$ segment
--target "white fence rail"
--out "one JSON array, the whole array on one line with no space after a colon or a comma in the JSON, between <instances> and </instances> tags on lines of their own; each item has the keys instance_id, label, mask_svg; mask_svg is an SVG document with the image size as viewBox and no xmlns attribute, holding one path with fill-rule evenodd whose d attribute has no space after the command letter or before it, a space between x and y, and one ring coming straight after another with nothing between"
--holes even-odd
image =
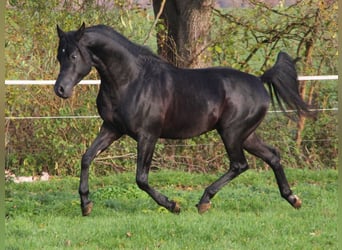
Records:
<instances>
[{"instance_id":1,"label":"white fence rail","mask_svg":"<svg viewBox=\"0 0 342 250\"><path fill-rule=\"evenodd\" d=\"M97 115L90 115L88 116L51 116L29 117L5 117L6 120L14 120L35 119L88 119L99 118L99 116ZM5 80L5 85L54 85L56 80ZM319 75L315 76L299 76L298 79L300 81L317 81L334 80L338 80L338 75ZM85 85L98 85L100 84L100 80L83 80L78 84ZM314 109L314 111L338 111L338 110L337 106L336 108L320 109ZM275 110L276 111L269 111L269 113L274 113L281 112L283 111L279 111ZM295 112L292 110L288 110L285 112Z\"/></svg>"},{"instance_id":2,"label":"white fence rail","mask_svg":"<svg viewBox=\"0 0 342 250\"><path fill-rule=\"evenodd\" d=\"M8 85L54 85L54 84L56 80L5 80L5 84ZM302 81L306 80L308 81L323 80L338 80L338 75L322 75L318 76L299 76L297 80ZM100 80L83 80L78 84L91 85L96 85L100 84Z\"/></svg>"}]
</instances>

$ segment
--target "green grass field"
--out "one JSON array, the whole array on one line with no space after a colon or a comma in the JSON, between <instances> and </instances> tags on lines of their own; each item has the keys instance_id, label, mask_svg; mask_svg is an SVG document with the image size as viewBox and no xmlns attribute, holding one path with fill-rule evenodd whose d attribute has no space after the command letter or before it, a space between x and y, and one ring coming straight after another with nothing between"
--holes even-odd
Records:
<instances>
[{"instance_id":1,"label":"green grass field","mask_svg":"<svg viewBox=\"0 0 342 250\"><path fill-rule=\"evenodd\" d=\"M22 184L6 183L6 222L5 243L6 249L234 249L238 250L243 249L337 249L337 170L323 170L317 171L297 169L286 169L286 173L295 193L301 197L303 204L301 210L296 210L280 197L272 171L249 170L229 184L214 197L212 208L207 214L199 215L195 206L206 186L220 175L191 174L182 172L166 171L153 172L150 176L151 184L167 195L181 203L182 210L180 215L174 215L157 206L154 201L136 187L134 173L125 173L100 178L94 177L90 179L91 196L95 206L90 217L82 217L79 205L78 192L78 178L55 178L48 182L39 182Z\"/></svg>"}]
</instances>

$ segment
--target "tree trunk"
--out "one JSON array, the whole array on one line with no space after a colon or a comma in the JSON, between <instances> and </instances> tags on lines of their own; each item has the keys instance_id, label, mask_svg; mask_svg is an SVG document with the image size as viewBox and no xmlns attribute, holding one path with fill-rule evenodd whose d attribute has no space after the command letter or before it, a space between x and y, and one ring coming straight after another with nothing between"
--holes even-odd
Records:
<instances>
[{"instance_id":1,"label":"tree trunk","mask_svg":"<svg viewBox=\"0 0 342 250\"><path fill-rule=\"evenodd\" d=\"M318 9L316 12L315 18L315 22L312 28L311 32L312 34L310 38L307 38L307 40L305 43L305 65L304 72L310 72L309 68L310 69L313 69L313 62L312 55L314 48L315 41L317 37L318 32L318 28L320 24L320 20L319 18L320 12ZM304 129L306 120L304 116L300 116L299 119L297 126L296 143L298 148L301 145L302 141L302 133ZM304 100L306 92L306 81L303 81L300 85L300 87L299 92L303 100ZM312 84L309 92L310 94L308 103L311 104L313 92L314 88Z\"/></svg>"},{"instance_id":2,"label":"tree trunk","mask_svg":"<svg viewBox=\"0 0 342 250\"><path fill-rule=\"evenodd\" d=\"M302 131L303 131L305 126L305 122L306 118L304 116L300 116L298 121L297 126L296 141L297 147L301 147L300 146L302 142ZM305 58L305 62L306 68L310 66L311 68L312 64L312 57L313 43L309 42L306 45ZM306 92L306 81L302 81L299 88L299 92L303 100L304 100Z\"/></svg>"},{"instance_id":3,"label":"tree trunk","mask_svg":"<svg viewBox=\"0 0 342 250\"><path fill-rule=\"evenodd\" d=\"M214 2L213 0L153 0L153 6L155 18L161 10L162 10L157 26L157 34L158 54L176 66L186 68L193 68L206 67L209 60L206 55L206 50L208 46L212 9ZM162 1L166 1L164 6Z\"/></svg>"}]
</instances>

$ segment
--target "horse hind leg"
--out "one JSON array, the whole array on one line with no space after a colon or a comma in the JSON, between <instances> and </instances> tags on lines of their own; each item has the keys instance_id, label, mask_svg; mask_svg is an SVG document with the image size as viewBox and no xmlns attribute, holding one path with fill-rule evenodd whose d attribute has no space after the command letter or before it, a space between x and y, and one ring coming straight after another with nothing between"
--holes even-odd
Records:
<instances>
[{"instance_id":1,"label":"horse hind leg","mask_svg":"<svg viewBox=\"0 0 342 250\"><path fill-rule=\"evenodd\" d=\"M255 133L252 133L245 141L243 145L246 150L250 153L260 158L268 164L272 169L275 175L281 196L285 199L295 208L300 208L302 203L298 196L294 195L289 185L282 166L280 162L280 157L279 152L275 149L267 145L260 139L259 139Z\"/></svg>"},{"instance_id":2,"label":"horse hind leg","mask_svg":"<svg viewBox=\"0 0 342 250\"><path fill-rule=\"evenodd\" d=\"M199 213L201 214L205 212L209 209L211 205L210 201L221 188L227 184L236 177L245 171L249 168L243 151L243 147L240 138L237 134L231 132L227 129L226 131L219 132L223 141L230 160L230 166L228 171L221 177L205 189L204 193L200 200L199 204L196 205Z\"/></svg>"}]
</instances>

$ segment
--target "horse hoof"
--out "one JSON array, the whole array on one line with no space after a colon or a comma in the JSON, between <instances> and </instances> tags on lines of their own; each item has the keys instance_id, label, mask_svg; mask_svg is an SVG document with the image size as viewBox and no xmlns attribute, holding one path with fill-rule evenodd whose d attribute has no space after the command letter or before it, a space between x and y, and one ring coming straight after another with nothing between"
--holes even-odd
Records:
<instances>
[{"instance_id":1,"label":"horse hoof","mask_svg":"<svg viewBox=\"0 0 342 250\"><path fill-rule=\"evenodd\" d=\"M293 204L293 207L297 209L301 208L302 202L297 195L293 195L293 197L295 201Z\"/></svg>"},{"instance_id":2,"label":"horse hoof","mask_svg":"<svg viewBox=\"0 0 342 250\"><path fill-rule=\"evenodd\" d=\"M89 203L84 207L82 207L82 215L84 216L88 216L91 212L93 207L93 203L91 202Z\"/></svg>"},{"instance_id":3,"label":"horse hoof","mask_svg":"<svg viewBox=\"0 0 342 250\"><path fill-rule=\"evenodd\" d=\"M171 211L172 213L179 214L181 209L179 204L176 202L174 202L174 206Z\"/></svg>"},{"instance_id":4,"label":"horse hoof","mask_svg":"<svg viewBox=\"0 0 342 250\"><path fill-rule=\"evenodd\" d=\"M199 204L196 205L198 210L198 213L201 214L202 214L209 210L211 206L211 205L210 201L209 203L205 203Z\"/></svg>"}]
</instances>

